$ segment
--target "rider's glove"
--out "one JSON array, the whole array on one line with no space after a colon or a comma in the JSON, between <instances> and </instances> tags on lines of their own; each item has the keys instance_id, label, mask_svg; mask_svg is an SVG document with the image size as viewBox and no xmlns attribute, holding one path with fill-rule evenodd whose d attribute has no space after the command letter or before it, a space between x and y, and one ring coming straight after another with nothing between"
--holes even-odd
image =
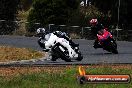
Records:
<instances>
[{"instance_id":1,"label":"rider's glove","mask_svg":"<svg viewBox=\"0 0 132 88\"><path fill-rule=\"evenodd\" d=\"M48 49L43 49L43 51L48 52L50 50Z\"/></svg>"}]
</instances>

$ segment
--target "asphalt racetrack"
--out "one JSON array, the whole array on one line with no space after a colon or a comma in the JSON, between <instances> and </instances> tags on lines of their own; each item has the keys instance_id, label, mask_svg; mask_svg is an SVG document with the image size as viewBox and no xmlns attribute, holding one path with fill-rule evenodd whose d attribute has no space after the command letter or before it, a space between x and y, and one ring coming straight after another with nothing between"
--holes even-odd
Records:
<instances>
[{"instance_id":1,"label":"asphalt racetrack","mask_svg":"<svg viewBox=\"0 0 132 88\"><path fill-rule=\"evenodd\" d=\"M94 41L93 40L77 39L76 39L72 41L75 41L73 42L79 43L80 47L80 51L82 52L83 57L84 57L82 61L78 61L66 62L60 59L58 59L58 60L54 62L49 60L46 60L47 57L42 58L37 60L21 61L11 62L7 64L10 65L65 65L70 64L74 65L79 64L103 64L101 63L110 64L121 64L119 63L126 64L131 64L132 62L132 42L122 41L117 41L118 49L119 54L113 54L106 51L100 48L101 49L94 49L92 46ZM35 37L31 37L17 36L2 36L1 34L0 39L0 45L8 45L18 47L32 48L33 49L42 51L42 50L37 43L37 39L39 38ZM3 65L2 63L1 65Z\"/></svg>"}]
</instances>

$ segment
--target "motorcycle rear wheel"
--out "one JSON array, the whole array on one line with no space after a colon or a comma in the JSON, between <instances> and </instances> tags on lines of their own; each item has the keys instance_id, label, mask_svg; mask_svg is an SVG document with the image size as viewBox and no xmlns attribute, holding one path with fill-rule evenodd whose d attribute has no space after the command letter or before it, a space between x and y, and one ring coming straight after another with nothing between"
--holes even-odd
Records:
<instances>
[{"instance_id":1,"label":"motorcycle rear wheel","mask_svg":"<svg viewBox=\"0 0 132 88\"><path fill-rule=\"evenodd\" d=\"M56 61L58 58L56 56L52 55L52 57L51 61Z\"/></svg>"},{"instance_id":2,"label":"motorcycle rear wheel","mask_svg":"<svg viewBox=\"0 0 132 88\"><path fill-rule=\"evenodd\" d=\"M78 55L77 59L75 60L80 61L83 59L83 58L82 54L79 52Z\"/></svg>"}]
</instances>

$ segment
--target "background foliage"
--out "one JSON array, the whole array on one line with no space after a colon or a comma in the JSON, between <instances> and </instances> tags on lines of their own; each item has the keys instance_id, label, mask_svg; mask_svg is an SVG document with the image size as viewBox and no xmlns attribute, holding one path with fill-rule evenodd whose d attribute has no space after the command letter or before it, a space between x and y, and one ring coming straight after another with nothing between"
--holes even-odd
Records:
<instances>
[{"instance_id":1,"label":"background foliage","mask_svg":"<svg viewBox=\"0 0 132 88\"><path fill-rule=\"evenodd\" d=\"M12 22L16 20L17 9L18 11L19 0L0 0L0 20L6 20L4 21L0 21L0 34L9 34L14 30L17 28L17 24L14 22Z\"/></svg>"},{"instance_id":2,"label":"background foliage","mask_svg":"<svg viewBox=\"0 0 132 88\"><path fill-rule=\"evenodd\" d=\"M32 32L35 31L35 27L36 28L34 24L32 23L39 23L42 24L38 26L42 26L42 25L44 26L48 24L67 24L71 21L71 17L73 17L74 13L76 13L77 10L79 6L79 1L77 0L34 0L33 3L32 8L29 14L28 19L28 20L30 24L28 26L28 31Z\"/></svg>"},{"instance_id":3,"label":"background foliage","mask_svg":"<svg viewBox=\"0 0 132 88\"><path fill-rule=\"evenodd\" d=\"M80 3L82 0L4 0L0 0L0 34L12 34L14 30L18 30L18 29L22 30L19 32L24 33L28 32L27 31L32 32L33 32L39 27L45 27L49 24L54 24L59 25L64 24L69 26L73 25L77 25L81 27L89 26L89 20L92 18L98 18L98 19L104 26L109 27L111 28L109 29L115 29L118 23L120 29L121 27L123 30L121 35L124 35L128 39L130 38L131 34L129 30L132 30L132 15L131 17L132 11L131 9L132 5L131 6L132 1L130 0L120 0L120 11L119 22L118 19L118 12L119 0L88 0L88 4L86 5L84 2L84 6L81 6ZM17 21L24 21L23 23L15 22ZM28 23L24 22L26 21L30 22ZM41 23L39 24L33 24L35 23ZM6 21L1 21L1 20L5 20ZM83 0L84 1L86 1L87 0ZM25 26L26 24L26 28Z\"/></svg>"}]
</instances>

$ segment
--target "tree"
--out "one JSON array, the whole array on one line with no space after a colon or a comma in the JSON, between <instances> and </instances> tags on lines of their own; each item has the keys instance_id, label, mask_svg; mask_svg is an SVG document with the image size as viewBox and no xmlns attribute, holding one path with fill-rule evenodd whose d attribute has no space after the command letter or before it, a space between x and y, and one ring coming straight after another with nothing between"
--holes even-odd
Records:
<instances>
[{"instance_id":1,"label":"tree","mask_svg":"<svg viewBox=\"0 0 132 88\"><path fill-rule=\"evenodd\" d=\"M99 19L100 18L102 14L98 9L99 8L94 7L96 6L91 5L89 6L83 6L80 8L80 12L84 15L85 26L86 26L90 23L88 22L93 18L98 18Z\"/></svg>"},{"instance_id":2,"label":"tree","mask_svg":"<svg viewBox=\"0 0 132 88\"><path fill-rule=\"evenodd\" d=\"M104 15L104 20L102 22L106 23L110 25L115 24L115 25L119 24L120 27L121 25L126 23L128 19L127 18L127 14L129 10L126 8L128 7L127 4L128 0L124 0L120 0L120 6L119 11L120 9L119 16L119 23L118 20L118 12L119 0L92 0L92 2L96 8L97 7L105 16ZM108 19L112 19L110 21L112 22L107 22L110 20ZM130 1L132 0L129 0Z\"/></svg>"},{"instance_id":3,"label":"tree","mask_svg":"<svg viewBox=\"0 0 132 88\"><path fill-rule=\"evenodd\" d=\"M40 23L40 26L44 25L42 26L44 26L48 24L67 24L72 20L70 20L74 13L79 7L80 2L78 1L80 0L34 0L33 3L32 8L29 14L28 19L29 22L28 27L28 31L33 32L35 31L35 27L34 23Z\"/></svg>"},{"instance_id":4,"label":"tree","mask_svg":"<svg viewBox=\"0 0 132 88\"><path fill-rule=\"evenodd\" d=\"M11 33L14 29L16 29L17 26L15 22L12 22L16 20L16 16L19 2L19 0L0 0L0 20L4 20L2 21L0 21L0 26L1 24L0 29L0 34L7 34Z\"/></svg>"},{"instance_id":5,"label":"tree","mask_svg":"<svg viewBox=\"0 0 132 88\"><path fill-rule=\"evenodd\" d=\"M32 4L32 0L20 0L20 6L21 10L27 11L28 10L29 10Z\"/></svg>"},{"instance_id":6,"label":"tree","mask_svg":"<svg viewBox=\"0 0 132 88\"><path fill-rule=\"evenodd\" d=\"M113 15L112 15L114 11L115 13L115 7L117 3L116 4L116 0L92 0L92 4L97 8L99 9L99 10L102 14L99 19L100 19L100 22L103 23L104 26L109 27L109 25L113 24L112 23L112 19L111 19Z\"/></svg>"}]
</instances>

